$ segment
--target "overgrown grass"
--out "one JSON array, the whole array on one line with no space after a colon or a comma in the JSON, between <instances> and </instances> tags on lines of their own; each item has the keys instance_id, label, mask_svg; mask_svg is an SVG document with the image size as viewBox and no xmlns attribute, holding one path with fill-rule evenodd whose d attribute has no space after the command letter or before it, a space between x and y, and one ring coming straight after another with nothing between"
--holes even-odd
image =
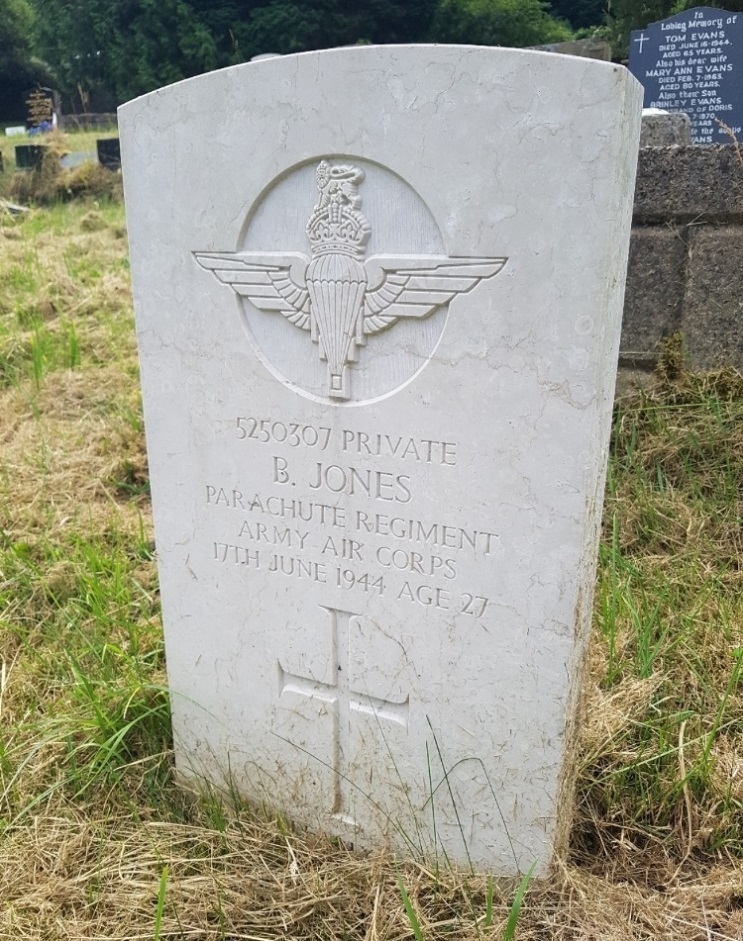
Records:
<instances>
[{"instance_id":1,"label":"overgrown grass","mask_svg":"<svg viewBox=\"0 0 743 941\"><path fill-rule=\"evenodd\" d=\"M119 173L111 171L101 166L93 159L72 168L62 169L58 161L61 156L71 153L81 153L96 154L97 139L117 136L117 131L113 129L108 131L65 133L55 131L44 135L23 135L8 137L0 137L0 151L3 155L4 173L0 175L0 197L22 203L52 205L82 197L103 200L121 200L121 178ZM45 151L43 164L35 170L17 171L15 147L28 145L44 147Z\"/></svg>"},{"instance_id":2,"label":"overgrown grass","mask_svg":"<svg viewBox=\"0 0 743 941\"><path fill-rule=\"evenodd\" d=\"M185 938L444 939L729 939L743 937L743 704L741 700L743 379L731 370L699 377L685 371L677 349L668 348L656 386L617 403L608 483L570 859L548 880L518 889L480 876L398 864L383 852L362 856L333 841L295 830L264 807L230 806L217 793L196 801L172 782L169 715L121 204L103 201L37 209L25 218L0 217L0 938L73 939Z\"/></svg>"},{"instance_id":3,"label":"overgrown grass","mask_svg":"<svg viewBox=\"0 0 743 941\"><path fill-rule=\"evenodd\" d=\"M743 377L732 369L704 376L688 373L680 363L679 351L671 345L662 363L662 372L654 390L617 404L596 601L593 718L584 737L584 766L581 781L582 819L575 831L576 852L585 856L621 846L613 862L633 859L638 849L660 858L737 859L743 854L743 715L740 680L743 663Z\"/></svg>"}]
</instances>

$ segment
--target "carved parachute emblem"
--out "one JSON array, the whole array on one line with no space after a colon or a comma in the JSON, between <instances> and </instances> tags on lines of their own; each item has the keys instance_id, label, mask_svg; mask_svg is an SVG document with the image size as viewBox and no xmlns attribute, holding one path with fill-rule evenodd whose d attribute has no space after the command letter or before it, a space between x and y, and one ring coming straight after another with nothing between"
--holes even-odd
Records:
<instances>
[{"instance_id":1,"label":"carved parachute emblem","mask_svg":"<svg viewBox=\"0 0 743 941\"><path fill-rule=\"evenodd\" d=\"M363 171L353 166L331 166L323 160L316 171L320 199L308 222L306 231L313 250L311 258L300 252L267 253L251 252L225 253L194 252L199 264L261 311L280 313L296 327L310 332L312 341L318 344L320 355L328 364L328 397L339 399L350 398L347 364L357 361L359 347L364 345L368 336L389 328L401 318L423 319L461 293L469 292L482 280L495 276L506 264L507 258L459 258L442 255L374 255L362 261L371 228L358 207L361 201L355 189L363 179Z\"/></svg>"}]
</instances>

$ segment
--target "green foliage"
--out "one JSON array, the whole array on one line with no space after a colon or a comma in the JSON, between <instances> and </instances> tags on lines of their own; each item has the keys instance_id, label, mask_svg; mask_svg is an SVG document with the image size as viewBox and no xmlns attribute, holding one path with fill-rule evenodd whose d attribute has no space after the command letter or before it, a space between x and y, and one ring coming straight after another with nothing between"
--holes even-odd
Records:
<instances>
[{"instance_id":1,"label":"green foliage","mask_svg":"<svg viewBox=\"0 0 743 941\"><path fill-rule=\"evenodd\" d=\"M571 39L571 29L599 28L602 23L618 59L626 56L630 31L694 5L694 0L546 0L371 0L359 5L337 0L253 0L248 4L235 0L0 0L0 75L29 56L29 37L33 35L33 51L53 68L58 86L69 94L104 86L122 101L183 78L247 60L266 51L285 54L364 42L393 43L432 41L520 47ZM725 0L719 4L730 10L743 9L743 0Z\"/></svg>"},{"instance_id":2,"label":"green foliage","mask_svg":"<svg viewBox=\"0 0 743 941\"><path fill-rule=\"evenodd\" d=\"M671 11L672 15L693 8L702 6L722 9L733 12L743 12L743 0L712 0L712 2L700 2L700 0L676 0Z\"/></svg>"},{"instance_id":3,"label":"green foliage","mask_svg":"<svg viewBox=\"0 0 743 941\"><path fill-rule=\"evenodd\" d=\"M220 66L213 37L184 0L33 0L38 13L35 40L38 53L54 66L60 87L71 94L79 85L85 89L104 86L112 90L121 101L161 86Z\"/></svg>"},{"instance_id":4,"label":"green foliage","mask_svg":"<svg viewBox=\"0 0 743 941\"><path fill-rule=\"evenodd\" d=\"M605 21L605 11L606 5L605 0L551 0L550 7L553 15L567 21L574 29L578 29L603 25Z\"/></svg>"},{"instance_id":5,"label":"green foliage","mask_svg":"<svg viewBox=\"0 0 743 941\"><path fill-rule=\"evenodd\" d=\"M533 875L537 863L533 863L528 872L522 876L516 891L510 910L505 930L503 934L503 941L513 941L518 924L525 895Z\"/></svg>"},{"instance_id":6,"label":"green foliage","mask_svg":"<svg viewBox=\"0 0 743 941\"><path fill-rule=\"evenodd\" d=\"M743 403L743 379L733 368L699 376L686 371L678 337L666 343L654 389L618 401L615 416L596 601L596 623L606 656L603 701L605 706L624 696L621 715L614 713L612 732L588 745L581 780L583 822L576 828L576 839L587 853L614 834L634 833L641 842L649 834L677 840L688 856L692 838L687 828L694 813L706 822L693 836L694 849L713 852L722 845L740 855L742 800L731 784L733 756L740 753L743 660L740 651L741 596L740 515Z\"/></svg>"},{"instance_id":7,"label":"green foliage","mask_svg":"<svg viewBox=\"0 0 743 941\"><path fill-rule=\"evenodd\" d=\"M431 38L438 42L521 47L568 40L572 37L569 28L549 15L546 4L540 0L440 0L432 25Z\"/></svg>"},{"instance_id":8,"label":"green foliage","mask_svg":"<svg viewBox=\"0 0 743 941\"><path fill-rule=\"evenodd\" d=\"M371 0L363 5L345 4L336 0L320 0L310 3L305 0L274 0L260 5L241 17L236 17L231 28L240 56L245 59L264 52L286 53L354 44L361 40L377 43L416 42L422 39L434 13L437 0L411 0L405 4L397 0Z\"/></svg>"},{"instance_id":9,"label":"green foliage","mask_svg":"<svg viewBox=\"0 0 743 941\"><path fill-rule=\"evenodd\" d=\"M614 57L624 59L628 56L629 35L632 30L643 28L650 23L664 18L670 15L672 11L674 0L609 0L608 7L608 22L610 30L610 39Z\"/></svg>"},{"instance_id":10,"label":"green foliage","mask_svg":"<svg viewBox=\"0 0 743 941\"><path fill-rule=\"evenodd\" d=\"M36 13L34 36L34 51L53 66L57 83L63 91L74 91L76 84L81 83L87 87L94 86L101 78L102 70L97 51L98 46L95 29L90 17L92 4L87 0L68 0L64 3L53 0L32 0Z\"/></svg>"},{"instance_id":11,"label":"green foliage","mask_svg":"<svg viewBox=\"0 0 743 941\"><path fill-rule=\"evenodd\" d=\"M27 66L31 51L30 40L33 21L33 11L28 0L0 0L0 78L10 77L18 70Z\"/></svg>"},{"instance_id":12,"label":"green foliage","mask_svg":"<svg viewBox=\"0 0 743 941\"><path fill-rule=\"evenodd\" d=\"M105 85L122 101L180 79L245 60L264 52L288 53L352 44L362 40L376 42L410 42L422 39L433 14L436 0L371 0L364 4L348 4L340 0L272 0L247 5L228 0L32 0L38 13L35 39L37 52L55 68L60 88L72 94L80 84L84 89Z\"/></svg>"}]
</instances>

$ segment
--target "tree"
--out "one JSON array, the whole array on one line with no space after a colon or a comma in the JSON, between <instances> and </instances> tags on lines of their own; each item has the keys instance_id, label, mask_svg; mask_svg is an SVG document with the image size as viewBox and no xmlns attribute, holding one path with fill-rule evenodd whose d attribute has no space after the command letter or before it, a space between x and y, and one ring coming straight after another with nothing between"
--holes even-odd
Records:
<instances>
[{"instance_id":1,"label":"tree","mask_svg":"<svg viewBox=\"0 0 743 941\"><path fill-rule=\"evenodd\" d=\"M344 0L271 0L256 6L245 16L235 21L232 30L244 59L263 52L289 53L354 44L361 39L375 43L401 43L421 41L425 37L436 6L436 0L367 0L363 4Z\"/></svg>"},{"instance_id":2,"label":"tree","mask_svg":"<svg viewBox=\"0 0 743 941\"><path fill-rule=\"evenodd\" d=\"M110 42L105 46L101 40L106 80L121 101L173 82L216 68L221 64L212 35L184 0L130 0L127 16L119 14ZM117 12L126 5L117 0Z\"/></svg>"},{"instance_id":3,"label":"tree","mask_svg":"<svg viewBox=\"0 0 743 941\"><path fill-rule=\"evenodd\" d=\"M540 0L440 0L431 29L431 38L438 42L464 43L520 47L550 43L570 39L571 35L569 28L549 15L546 4Z\"/></svg>"},{"instance_id":4,"label":"tree","mask_svg":"<svg viewBox=\"0 0 743 941\"><path fill-rule=\"evenodd\" d=\"M33 11L27 0L0 0L0 77L7 79L28 66L31 53L31 37L33 22Z\"/></svg>"},{"instance_id":5,"label":"tree","mask_svg":"<svg viewBox=\"0 0 743 941\"><path fill-rule=\"evenodd\" d=\"M674 4L674 0L609 0L608 9L608 20L611 32L612 47L614 56L620 58L626 58L630 31L645 27L648 23L664 18L670 14Z\"/></svg>"},{"instance_id":6,"label":"tree","mask_svg":"<svg viewBox=\"0 0 743 941\"><path fill-rule=\"evenodd\" d=\"M45 61L50 62L61 90L74 94L77 84L90 88L102 80L103 64L100 58L95 26L92 20L94 9L90 0L33 0L36 13L34 37L34 51Z\"/></svg>"},{"instance_id":7,"label":"tree","mask_svg":"<svg viewBox=\"0 0 743 941\"><path fill-rule=\"evenodd\" d=\"M184 0L33 0L38 14L35 45L40 55L54 67L62 91L72 94L79 86L88 89L102 86L109 88L121 101L169 83L217 67L219 63L213 38Z\"/></svg>"},{"instance_id":8,"label":"tree","mask_svg":"<svg viewBox=\"0 0 743 941\"><path fill-rule=\"evenodd\" d=\"M290 0L32 0L38 12L36 36L37 51L54 66L63 90L73 93L79 83L86 88L106 84L121 101L184 77L251 58L262 52L286 53L353 44L360 40L379 42L415 42L425 37L437 0Z\"/></svg>"},{"instance_id":9,"label":"tree","mask_svg":"<svg viewBox=\"0 0 743 941\"><path fill-rule=\"evenodd\" d=\"M604 25L606 15L606 0L551 0L550 7L553 15L569 22L573 29L578 29Z\"/></svg>"}]
</instances>

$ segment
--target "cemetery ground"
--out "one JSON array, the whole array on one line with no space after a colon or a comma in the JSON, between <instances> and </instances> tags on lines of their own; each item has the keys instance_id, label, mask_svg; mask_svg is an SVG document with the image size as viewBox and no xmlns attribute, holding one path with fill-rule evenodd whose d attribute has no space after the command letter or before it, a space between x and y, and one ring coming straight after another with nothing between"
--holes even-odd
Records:
<instances>
[{"instance_id":1,"label":"cemetery ground","mask_svg":"<svg viewBox=\"0 0 743 941\"><path fill-rule=\"evenodd\" d=\"M3 156L4 173L0 174L0 198L7 198L22 204L27 200L46 203L71 199L85 196L106 199L114 198L121 192L120 179L95 162L85 162L76 167L60 170L58 164L59 156L70 153L96 153L96 140L116 136L115 129L67 134L19 135L10 137L0 136L0 152ZM40 172L34 173L16 173L16 146L39 146L47 148L45 160Z\"/></svg>"},{"instance_id":2,"label":"cemetery ground","mask_svg":"<svg viewBox=\"0 0 743 941\"><path fill-rule=\"evenodd\" d=\"M18 217L0 211L0 939L372 939L517 938L534 939L718 941L743 937L743 479L743 377L731 369L703 375L686 371L678 342L668 343L652 388L620 398L616 408L580 741L570 853L545 882L529 884L519 910L516 886L492 882L487 873L454 872L444 859L398 864L385 853L357 854L343 844L301 831L270 807L249 807L233 795L185 793L173 783L169 716L123 213L113 185L106 195L39 206ZM57 178L47 184L61 197Z\"/></svg>"}]
</instances>

